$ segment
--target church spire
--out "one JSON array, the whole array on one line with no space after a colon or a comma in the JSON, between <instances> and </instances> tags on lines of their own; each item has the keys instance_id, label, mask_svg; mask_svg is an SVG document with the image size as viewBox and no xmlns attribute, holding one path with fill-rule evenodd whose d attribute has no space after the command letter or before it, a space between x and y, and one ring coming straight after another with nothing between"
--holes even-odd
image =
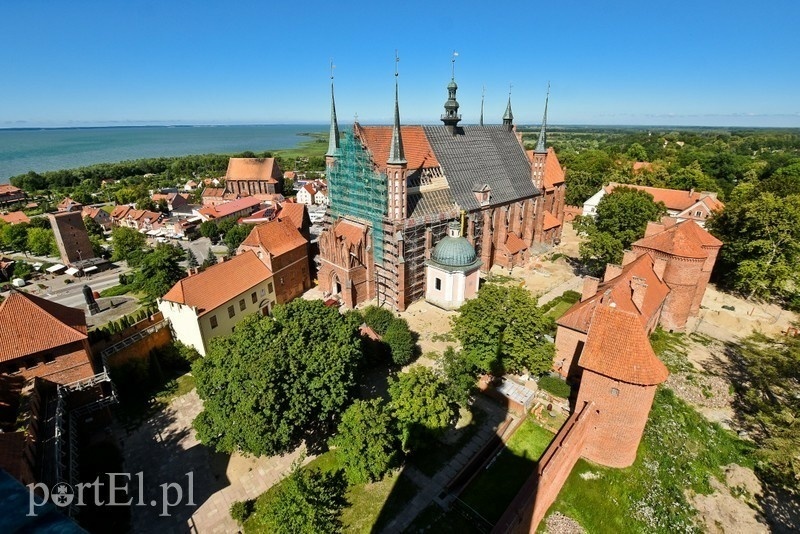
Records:
<instances>
[{"instance_id":1,"label":"church spire","mask_svg":"<svg viewBox=\"0 0 800 534\"><path fill-rule=\"evenodd\" d=\"M484 119L484 105L485 89L485 85L482 90L481 105L480 118L479 123L480 127L484 125L483 117Z\"/></svg>"},{"instance_id":2,"label":"church spire","mask_svg":"<svg viewBox=\"0 0 800 534\"><path fill-rule=\"evenodd\" d=\"M325 155L328 157L333 157L337 156L340 150L339 130L338 125L335 106L334 91L334 77L333 70L335 67L331 60L331 113L329 137L329 145L328 150Z\"/></svg>"},{"instance_id":3,"label":"church spire","mask_svg":"<svg viewBox=\"0 0 800 534\"><path fill-rule=\"evenodd\" d=\"M511 86L510 86L507 106L505 112L503 116L503 125L507 127L510 131L513 125L513 115L511 107Z\"/></svg>"},{"instance_id":4,"label":"church spire","mask_svg":"<svg viewBox=\"0 0 800 534\"><path fill-rule=\"evenodd\" d=\"M395 65L395 99L394 122L390 149L387 164L392 165L403 165L407 164L404 154L401 132L399 111L398 66L399 58L396 52Z\"/></svg>"},{"instance_id":5,"label":"church spire","mask_svg":"<svg viewBox=\"0 0 800 534\"><path fill-rule=\"evenodd\" d=\"M547 153L546 144L546 135L547 113L549 98L550 85L548 81L548 86L546 99L544 113L539 136L535 149L535 153Z\"/></svg>"},{"instance_id":6,"label":"church spire","mask_svg":"<svg viewBox=\"0 0 800 534\"><path fill-rule=\"evenodd\" d=\"M459 104L456 99L457 85L454 78L454 71L455 61L458 54L454 50L452 60L451 82L447 85L448 95L448 99L444 105L445 109L445 113L441 117L442 122L450 129L451 133L455 133L457 125L461 118L462 117L458 114Z\"/></svg>"}]
</instances>

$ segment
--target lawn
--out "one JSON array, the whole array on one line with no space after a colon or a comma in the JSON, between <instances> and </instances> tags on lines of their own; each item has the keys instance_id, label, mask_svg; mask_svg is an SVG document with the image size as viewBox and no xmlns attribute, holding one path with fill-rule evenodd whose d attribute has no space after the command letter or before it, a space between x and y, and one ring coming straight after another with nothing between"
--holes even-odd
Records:
<instances>
[{"instance_id":1,"label":"lawn","mask_svg":"<svg viewBox=\"0 0 800 534\"><path fill-rule=\"evenodd\" d=\"M459 497L463 502L492 524L496 523L534 469L535 463L552 440L554 434L538 425L528 418L517 430L497 457L474 479Z\"/></svg>"},{"instance_id":2,"label":"lawn","mask_svg":"<svg viewBox=\"0 0 800 534\"><path fill-rule=\"evenodd\" d=\"M573 303L564 301L559 301L556 305L546 312L546 315L554 319L554 320L558 320L568 309L572 307Z\"/></svg>"},{"instance_id":3,"label":"lawn","mask_svg":"<svg viewBox=\"0 0 800 534\"><path fill-rule=\"evenodd\" d=\"M693 517L695 512L686 499L685 491L690 489L696 492L706 494L710 493L709 477L714 476L724 479L721 467L733 463L745 466L752 466L751 447L732 433L710 422L666 388L660 387L634 465L625 469L605 468L579 460L549 512L558 511L575 519L589 532L647 533L654 532L693 532L699 530L694 525Z\"/></svg>"},{"instance_id":4,"label":"lawn","mask_svg":"<svg viewBox=\"0 0 800 534\"><path fill-rule=\"evenodd\" d=\"M343 511L341 517L345 532L366 533L380 530L393 519L406 503L412 499L417 491L417 486L398 470L378 482L353 485L348 488L346 498L349 504ZM263 509L279 490L280 482L268 490L256 499L254 514L244 523L244 532L255 533L263 531L258 518L259 510ZM318 469L324 472L330 472L342 468L339 459L334 451L329 451L316 458L304 467L304 469Z\"/></svg>"}]
</instances>

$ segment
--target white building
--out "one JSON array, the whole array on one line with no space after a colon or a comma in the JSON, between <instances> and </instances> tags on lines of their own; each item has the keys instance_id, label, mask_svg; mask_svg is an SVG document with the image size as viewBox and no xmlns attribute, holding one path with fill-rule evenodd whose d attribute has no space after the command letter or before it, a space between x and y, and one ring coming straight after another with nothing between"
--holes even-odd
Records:
<instances>
[{"instance_id":1,"label":"white building","mask_svg":"<svg viewBox=\"0 0 800 534\"><path fill-rule=\"evenodd\" d=\"M306 183L299 189L296 195L296 199L297 203L308 205L313 205L315 202L315 197L316 191L314 187L311 183Z\"/></svg>"},{"instance_id":2,"label":"white building","mask_svg":"<svg viewBox=\"0 0 800 534\"><path fill-rule=\"evenodd\" d=\"M465 237L460 235L460 224L455 221L448 224L448 235L440 240L432 251L430 259L425 262L426 268L426 287L425 300L443 309L452 310L458 309L466 300L475 296L479 285L479 270L482 262L477 256L474 248Z\"/></svg>"},{"instance_id":3,"label":"white building","mask_svg":"<svg viewBox=\"0 0 800 534\"><path fill-rule=\"evenodd\" d=\"M206 355L212 337L230 335L236 325L247 315L255 313L268 314L276 303L276 298L272 273L251 250L208 268L203 272L186 277L175 284L157 303L165 318L170 320L175 338L187 345L193 346L202 356Z\"/></svg>"}]
</instances>

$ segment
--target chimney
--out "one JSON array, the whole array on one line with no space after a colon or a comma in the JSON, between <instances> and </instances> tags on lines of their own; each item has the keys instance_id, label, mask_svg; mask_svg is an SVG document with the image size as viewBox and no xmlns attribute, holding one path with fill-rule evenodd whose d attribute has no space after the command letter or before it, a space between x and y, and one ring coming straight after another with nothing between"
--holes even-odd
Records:
<instances>
[{"instance_id":1,"label":"chimney","mask_svg":"<svg viewBox=\"0 0 800 534\"><path fill-rule=\"evenodd\" d=\"M630 283L632 294L632 300L640 312L642 312L644 301L648 286L644 278L633 276Z\"/></svg>"},{"instance_id":2,"label":"chimney","mask_svg":"<svg viewBox=\"0 0 800 534\"><path fill-rule=\"evenodd\" d=\"M654 260L653 271L663 282L665 269L666 269L667 261L665 258L657 258Z\"/></svg>"},{"instance_id":3,"label":"chimney","mask_svg":"<svg viewBox=\"0 0 800 534\"><path fill-rule=\"evenodd\" d=\"M593 296L597 293L599 283L599 279L595 277L587 276L584 280L581 298L581 302L585 301Z\"/></svg>"},{"instance_id":4,"label":"chimney","mask_svg":"<svg viewBox=\"0 0 800 534\"><path fill-rule=\"evenodd\" d=\"M695 192L694 188L691 188L689 192L689 196L691 197L693 196Z\"/></svg>"},{"instance_id":5,"label":"chimney","mask_svg":"<svg viewBox=\"0 0 800 534\"><path fill-rule=\"evenodd\" d=\"M621 274L623 269L621 265L609 263L606 266L605 275L604 273L603 281L606 282L614 278L615 278Z\"/></svg>"},{"instance_id":6,"label":"chimney","mask_svg":"<svg viewBox=\"0 0 800 534\"><path fill-rule=\"evenodd\" d=\"M630 263L636 260L638 256L637 255L634 251L630 250L625 250L623 253L622 266L628 265Z\"/></svg>"}]
</instances>

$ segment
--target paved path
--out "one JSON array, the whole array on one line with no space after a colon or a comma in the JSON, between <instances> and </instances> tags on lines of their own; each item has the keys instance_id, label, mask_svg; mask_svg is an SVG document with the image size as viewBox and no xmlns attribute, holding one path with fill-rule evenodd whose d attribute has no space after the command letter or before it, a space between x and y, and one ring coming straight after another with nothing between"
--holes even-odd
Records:
<instances>
[{"instance_id":1,"label":"paved path","mask_svg":"<svg viewBox=\"0 0 800 534\"><path fill-rule=\"evenodd\" d=\"M292 463L300 454L300 450L281 457L246 458L238 455L229 456L217 453L199 443L191 426L192 421L202 408L202 402L194 391L173 400L167 408L144 423L129 436L122 430L117 431L122 444L126 471L133 474L143 472L143 489L138 488L138 478L133 476L130 491L135 503L142 501L145 505L132 507L132 532L182 533L186 532L207 533L236 533L240 528L228 513L232 502L255 498L288 474ZM163 516L165 491L170 502L177 502L178 490L176 486L163 486L172 483L180 485L182 493L182 504L167 509L168 516ZM191 473L191 494L193 505L189 504L189 477L186 473Z\"/></svg>"},{"instance_id":2,"label":"paved path","mask_svg":"<svg viewBox=\"0 0 800 534\"><path fill-rule=\"evenodd\" d=\"M583 278L576 276L562 283L540 296L538 300L538 305L541 306L551 301L560 296L565 292L569 290L581 291L583 283Z\"/></svg>"},{"instance_id":3,"label":"paved path","mask_svg":"<svg viewBox=\"0 0 800 534\"><path fill-rule=\"evenodd\" d=\"M490 414L477 432L463 448L441 469L431 478L409 465L405 466L404 473L420 488L415 496L395 517L385 528L383 532L392 533L402 532L409 527L416 517L435 500L440 503L439 496L444 490L447 485L459 472L495 434L498 427L506 417L506 411L488 401L478 398L476 404L480 403L482 409Z\"/></svg>"}]
</instances>

